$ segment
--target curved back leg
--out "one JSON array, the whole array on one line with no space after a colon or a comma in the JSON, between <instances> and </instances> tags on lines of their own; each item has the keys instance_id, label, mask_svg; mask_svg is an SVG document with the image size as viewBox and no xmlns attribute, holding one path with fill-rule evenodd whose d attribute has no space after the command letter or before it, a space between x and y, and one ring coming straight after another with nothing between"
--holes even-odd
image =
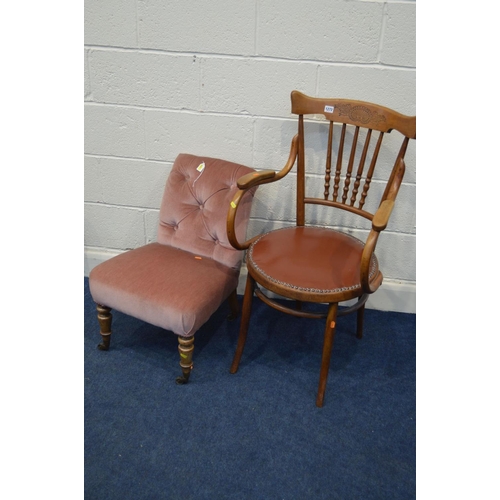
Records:
<instances>
[{"instance_id":1,"label":"curved back leg","mask_svg":"<svg viewBox=\"0 0 500 500\"><path fill-rule=\"evenodd\" d=\"M323 405L324 398L327 380L332 349L333 345L338 307L337 302L329 305L328 313L325 328L324 340L321 365L320 376L316 405L318 407L322 407Z\"/></svg>"},{"instance_id":2,"label":"curved back leg","mask_svg":"<svg viewBox=\"0 0 500 500\"><path fill-rule=\"evenodd\" d=\"M229 314L227 319L231 321L237 318L239 314L240 310L239 309L239 305L237 297L237 291L235 288L228 298L229 306L230 304L231 313Z\"/></svg>"},{"instance_id":3,"label":"curved back leg","mask_svg":"<svg viewBox=\"0 0 500 500\"><path fill-rule=\"evenodd\" d=\"M238 369L240 360L242 355L246 340L251 310L255 281L249 273L247 277L245 292L243 303L242 318L241 317L240 331L236 350L230 370L232 374L236 373Z\"/></svg>"},{"instance_id":4,"label":"curved back leg","mask_svg":"<svg viewBox=\"0 0 500 500\"><path fill-rule=\"evenodd\" d=\"M357 331L356 335L358 339L361 339L363 336L364 316L365 306L364 304L358 309L357 314Z\"/></svg>"}]
</instances>

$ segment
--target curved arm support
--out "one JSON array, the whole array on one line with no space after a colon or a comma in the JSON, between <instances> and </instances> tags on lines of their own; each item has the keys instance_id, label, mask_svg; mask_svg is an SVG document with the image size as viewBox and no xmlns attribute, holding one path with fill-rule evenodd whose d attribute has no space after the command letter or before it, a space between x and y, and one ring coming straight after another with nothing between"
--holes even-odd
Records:
<instances>
[{"instance_id":1,"label":"curved arm support","mask_svg":"<svg viewBox=\"0 0 500 500\"><path fill-rule=\"evenodd\" d=\"M372 229L378 232L380 232L386 228L391 214L394 206L395 200L386 200L381 203L372 220Z\"/></svg>"},{"instance_id":2,"label":"curved arm support","mask_svg":"<svg viewBox=\"0 0 500 500\"><path fill-rule=\"evenodd\" d=\"M369 274L371 258L375 250L379 235L386 227L394 205L394 200L384 200L381 204L374 216L372 222L372 227L365 244L361 259L361 274L360 278L363 291L366 293L373 293L380 286L382 279L381 272L378 277L374 282L370 283L370 279Z\"/></svg>"},{"instance_id":3,"label":"curved arm support","mask_svg":"<svg viewBox=\"0 0 500 500\"><path fill-rule=\"evenodd\" d=\"M231 202L227 217L227 233L229 242L231 246L238 250L245 250L257 239L259 235L252 238L243 243L239 242L236 236L235 226L235 222L237 210L241 199L247 190L240 189L236 193Z\"/></svg>"},{"instance_id":4,"label":"curved arm support","mask_svg":"<svg viewBox=\"0 0 500 500\"><path fill-rule=\"evenodd\" d=\"M405 171L405 163L403 159L399 158L394 168L390 179L388 183L382 200L395 200L402 182Z\"/></svg>"},{"instance_id":5,"label":"curved arm support","mask_svg":"<svg viewBox=\"0 0 500 500\"><path fill-rule=\"evenodd\" d=\"M373 293L377 289L380 284L378 279L375 283L370 283L370 279L369 274L371 259L375 249L378 239L380 232L374 229L372 229L366 241L362 255L361 260L361 268L360 275L361 285L364 293Z\"/></svg>"},{"instance_id":6,"label":"curved arm support","mask_svg":"<svg viewBox=\"0 0 500 500\"><path fill-rule=\"evenodd\" d=\"M378 277L371 284L369 279L370 262L376 246L380 232L386 228L394 206L395 200L401 184L405 170L405 162L401 157L395 166L394 172L390 183L383 199L372 220L372 227L365 244L361 259L360 279L363 291L366 293L372 293L380 286L382 279L382 275L380 272Z\"/></svg>"},{"instance_id":7,"label":"curved arm support","mask_svg":"<svg viewBox=\"0 0 500 500\"><path fill-rule=\"evenodd\" d=\"M238 179L237 184L239 189L231 201L227 217L227 229L228 239L231 245L238 250L246 250L260 235L255 236L243 243L239 242L236 236L235 227L236 216L239 204L247 190L261 185L277 181L287 175L294 165L298 151L298 134L292 138L289 157L284 167L278 172L271 170L265 170L253 173L247 174Z\"/></svg>"}]
</instances>

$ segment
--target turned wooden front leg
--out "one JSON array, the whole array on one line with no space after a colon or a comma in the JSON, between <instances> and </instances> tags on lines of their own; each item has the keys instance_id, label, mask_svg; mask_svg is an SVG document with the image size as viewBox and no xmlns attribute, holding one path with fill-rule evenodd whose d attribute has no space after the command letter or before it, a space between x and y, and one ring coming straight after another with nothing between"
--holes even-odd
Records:
<instances>
[{"instance_id":1,"label":"turned wooden front leg","mask_svg":"<svg viewBox=\"0 0 500 500\"><path fill-rule=\"evenodd\" d=\"M185 384L188 382L192 368L193 368L192 356L194 348L194 336L186 337L178 336L178 349L180 356L180 365L182 369L183 375L176 378L176 384Z\"/></svg>"},{"instance_id":2,"label":"turned wooden front leg","mask_svg":"<svg viewBox=\"0 0 500 500\"><path fill-rule=\"evenodd\" d=\"M108 307L103 305L97 304L97 309L98 313L97 316L100 326L100 333L102 338L102 342L97 346L101 350L107 350L109 349L111 333L111 326L112 320L111 309Z\"/></svg>"}]
</instances>

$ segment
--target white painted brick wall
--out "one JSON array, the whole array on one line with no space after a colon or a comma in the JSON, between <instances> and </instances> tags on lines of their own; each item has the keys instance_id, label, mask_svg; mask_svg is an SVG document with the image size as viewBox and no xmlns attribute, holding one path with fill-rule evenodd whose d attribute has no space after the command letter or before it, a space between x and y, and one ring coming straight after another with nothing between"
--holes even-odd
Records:
<instances>
[{"instance_id":1,"label":"white painted brick wall","mask_svg":"<svg viewBox=\"0 0 500 500\"><path fill-rule=\"evenodd\" d=\"M261 55L298 60L324 61L350 63L376 63L378 54L383 24L383 2L314 0L314 2L279 0L258 1L257 38L257 53Z\"/></svg>"},{"instance_id":2,"label":"white painted brick wall","mask_svg":"<svg viewBox=\"0 0 500 500\"><path fill-rule=\"evenodd\" d=\"M229 54L239 56L253 56L255 43L256 1L252 0L199 0L176 1L154 0L137 0L137 18L139 38L138 42L140 48L157 49L168 51L213 54Z\"/></svg>"},{"instance_id":3,"label":"white painted brick wall","mask_svg":"<svg viewBox=\"0 0 500 500\"><path fill-rule=\"evenodd\" d=\"M137 47L137 29L136 6L136 0L108 0L104 1L96 0L86 0L84 3L84 16L85 44L96 45L122 47Z\"/></svg>"},{"instance_id":4,"label":"white painted brick wall","mask_svg":"<svg viewBox=\"0 0 500 500\"><path fill-rule=\"evenodd\" d=\"M190 56L183 56L137 51L109 50L92 50L90 61L90 77L93 84L93 99L97 102L114 104L135 105L149 107L177 109L189 109L198 108L199 81L199 64Z\"/></svg>"},{"instance_id":5,"label":"white painted brick wall","mask_svg":"<svg viewBox=\"0 0 500 500\"><path fill-rule=\"evenodd\" d=\"M87 155L84 162L85 170L85 200L89 202L128 207L127 206L159 209L165 181L173 166L169 163L122 158L117 158ZM134 185L134 189L129 188Z\"/></svg>"},{"instance_id":6,"label":"white painted brick wall","mask_svg":"<svg viewBox=\"0 0 500 500\"><path fill-rule=\"evenodd\" d=\"M202 57L202 78L201 105L203 111L217 111L239 115L266 116L274 116L278 117L290 115L290 104L289 95L283 100L283 88L284 84L292 89L303 89L304 93L315 94L317 78L317 64L291 61L283 61L246 59L210 58Z\"/></svg>"},{"instance_id":7,"label":"white painted brick wall","mask_svg":"<svg viewBox=\"0 0 500 500\"><path fill-rule=\"evenodd\" d=\"M85 110L85 242L86 270L109 256L155 240L162 190L175 158L181 152L220 157L261 169L280 169L288 157L290 142L297 129L296 119L290 112L290 92L295 89L311 95L351 98L379 103L406 114L416 114L415 1L327 0L304 1L292 0L168 0L85 0L84 90ZM389 291L373 307L413 311L416 274L415 236L416 148L412 142L407 154L407 173L390 224L379 240L379 258ZM294 212L290 197L295 193L295 172L278 184L260 187L254 203L249 234L293 224ZM351 233L363 239L369 226L344 213L334 217L323 207L310 207L309 212L313 223L335 225L347 224ZM321 139L307 146L312 173L307 186L324 183L319 174L324 159L320 152ZM322 127L312 120L306 127ZM407 302L397 298L399 289Z\"/></svg>"}]
</instances>

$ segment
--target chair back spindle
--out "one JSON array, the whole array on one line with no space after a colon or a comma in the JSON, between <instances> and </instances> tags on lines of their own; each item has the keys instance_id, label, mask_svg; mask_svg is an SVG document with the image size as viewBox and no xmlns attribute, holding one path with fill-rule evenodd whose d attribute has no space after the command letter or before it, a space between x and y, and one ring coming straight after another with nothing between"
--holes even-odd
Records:
<instances>
[{"instance_id":1,"label":"chair back spindle","mask_svg":"<svg viewBox=\"0 0 500 500\"><path fill-rule=\"evenodd\" d=\"M356 127L354 135L351 146L351 152L344 182L344 186L342 199L342 203L345 204L347 199L350 183L352 171L354 163L359 132L359 127Z\"/></svg>"},{"instance_id":2,"label":"chair back spindle","mask_svg":"<svg viewBox=\"0 0 500 500\"><path fill-rule=\"evenodd\" d=\"M325 179L325 183L324 200L328 200L329 193L330 187L331 161L332 157L333 137L333 122L330 120L329 129L328 144L327 153L326 168Z\"/></svg>"},{"instance_id":3,"label":"chair back spindle","mask_svg":"<svg viewBox=\"0 0 500 500\"><path fill-rule=\"evenodd\" d=\"M337 158L335 178L334 182L333 201L337 200L338 193L340 182L340 178L342 167L343 154L343 150L345 138L346 127L345 124L342 127ZM303 140L303 135L302 138Z\"/></svg>"}]
</instances>

